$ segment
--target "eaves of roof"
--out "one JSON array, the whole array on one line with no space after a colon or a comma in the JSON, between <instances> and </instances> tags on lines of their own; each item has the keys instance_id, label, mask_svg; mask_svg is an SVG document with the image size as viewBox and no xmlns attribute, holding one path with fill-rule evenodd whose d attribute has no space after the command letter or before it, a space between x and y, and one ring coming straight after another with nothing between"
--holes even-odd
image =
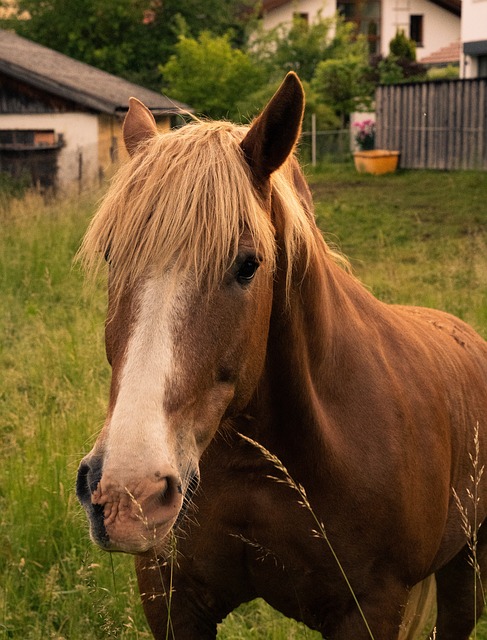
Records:
<instances>
[{"instance_id":1,"label":"eaves of roof","mask_svg":"<svg viewBox=\"0 0 487 640\"><path fill-rule=\"evenodd\" d=\"M99 112L110 114L127 111L130 96L138 97L155 115L162 114L170 115L193 111L190 107L156 92L135 84L64 55L58 52L23 38L12 32L0 30L0 72L41 90L78 104L85 108Z\"/></svg>"},{"instance_id":2,"label":"eaves of roof","mask_svg":"<svg viewBox=\"0 0 487 640\"><path fill-rule=\"evenodd\" d=\"M61 84L50 78L36 73L11 63L5 61L0 58L0 71L7 75L43 91L48 92L67 100L80 104L85 107L104 113L113 113L118 106L99 97L87 94L82 94L79 89L73 89Z\"/></svg>"},{"instance_id":3,"label":"eaves of roof","mask_svg":"<svg viewBox=\"0 0 487 640\"><path fill-rule=\"evenodd\" d=\"M461 0L429 0L434 4L458 16L462 15L461 14ZM262 0L262 9L264 13L271 11L280 7L287 4L297 4L292 0Z\"/></svg>"},{"instance_id":4,"label":"eaves of roof","mask_svg":"<svg viewBox=\"0 0 487 640\"><path fill-rule=\"evenodd\" d=\"M461 16L461 0L429 0L434 4L450 12L459 17Z\"/></svg>"},{"instance_id":5,"label":"eaves of roof","mask_svg":"<svg viewBox=\"0 0 487 640\"><path fill-rule=\"evenodd\" d=\"M275 9L290 2L290 0L263 0L262 5L262 9L264 13Z\"/></svg>"}]
</instances>

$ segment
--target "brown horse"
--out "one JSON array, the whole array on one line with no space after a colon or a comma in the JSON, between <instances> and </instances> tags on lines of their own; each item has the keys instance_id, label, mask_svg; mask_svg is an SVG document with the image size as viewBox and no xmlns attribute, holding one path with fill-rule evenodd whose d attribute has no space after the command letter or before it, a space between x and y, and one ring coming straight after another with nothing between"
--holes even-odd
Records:
<instances>
[{"instance_id":1,"label":"brown horse","mask_svg":"<svg viewBox=\"0 0 487 640\"><path fill-rule=\"evenodd\" d=\"M155 638L214 639L218 622L240 603L260 596L277 609L335 640L392 640L404 635L406 605L414 586L434 575L437 586L437 640L467 640L484 603L480 577L487 562L487 533L480 526L487 514L487 474L481 475L487 456L487 343L462 321L436 310L386 305L376 299L338 262L315 225L309 190L292 153L300 132L305 97L297 76L290 74L260 116L247 128L221 122L197 122L165 135L158 134L150 111L133 99L124 124L124 138L131 160L122 168L86 235L82 251L88 264L104 253L109 264L109 309L106 327L106 352L113 371L107 421L93 449L81 463L76 491L89 517L92 539L104 549L136 554L139 583L146 614Z\"/></svg>"}]
</instances>

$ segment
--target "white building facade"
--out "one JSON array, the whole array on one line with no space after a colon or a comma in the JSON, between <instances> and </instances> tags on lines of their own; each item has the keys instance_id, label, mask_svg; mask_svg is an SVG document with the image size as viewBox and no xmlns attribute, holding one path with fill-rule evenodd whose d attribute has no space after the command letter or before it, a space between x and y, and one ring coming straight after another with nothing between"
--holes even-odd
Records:
<instances>
[{"instance_id":1,"label":"white building facade","mask_svg":"<svg viewBox=\"0 0 487 640\"><path fill-rule=\"evenodd\" d=\"M461 36L462 44L461 77L468 78L487 77L487 0L463 0L462 5L462 15Z\"/></svg>"},{"instance_id":2,"label":"white building facade","mask_svg":"<svg viewBox=\"0 0 487 640\"><path fill-rule=\"evenodd\" d=\"M324 17L332 16L337 12L346 19L357 24L358 30L368 38L372 53L379 53L385 56L389 53L389 43L398 30L403 30L405 34L416 42L418 60L459 39L461 30L460 17L460 0L444 0L439 1L425 0L367 0L360 2L356 0L263 0L263 25L265 29L270 29L282 23L289 23L295 14L307 19L311 24L320 15ZM487 8L487 0L466 0L473 3L483 3Z\"/></svg>"}]
</instances>

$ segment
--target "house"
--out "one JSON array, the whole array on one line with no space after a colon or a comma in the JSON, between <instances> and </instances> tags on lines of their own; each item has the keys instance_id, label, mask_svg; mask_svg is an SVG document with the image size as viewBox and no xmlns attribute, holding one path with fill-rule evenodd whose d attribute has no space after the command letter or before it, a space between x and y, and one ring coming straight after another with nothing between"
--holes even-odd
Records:
<instances>
[{"instance_id":1,"label":"house","mask_svg":"<svg viewBox=\"0 0 487 640\"><path fill-rule=\"evenodd\" d=\"M357 25L359 32L367 36L371 52L387 55L389 51L389 43L398 30L403 30L405 34L416 42L418 60L459 39L460 31L461 0L277 0L263 0L262 18L264 29L270 29L281 23L289 23L295 14L312 23L321 11L321 17L333 16L337 12L347 20L353 22ZM474 3L480 0L465 0Z\"/></svg>"},{"instance_id":2,"label":"house","mask_svg":"<svg viewBox=\"0 0 487 640\"><path fill-rule=\"evenodd\" d=\"M108 171L124 152L121 143L121 127L130 96L135 96L148 106L162 130L169 129L175 117L191 110L188 106L167 97L85 64L5 30L0 30L0 171L9 173L16 178L28 173L33 182L45 188L53 187L65 190L75 183L80 188L90 184Z\"/></svg>"},{"instance_id":3,"label":"house","mask_svg":"<svg viewBox=\"0 0 487 640\"><path fill-rule=\"evenodd\" d=\"M462 45L461 76L465 78L472 78L487 77L487 0L463 0L462 5L462 16L461 37Z\"/></svg>"}]
</instances>

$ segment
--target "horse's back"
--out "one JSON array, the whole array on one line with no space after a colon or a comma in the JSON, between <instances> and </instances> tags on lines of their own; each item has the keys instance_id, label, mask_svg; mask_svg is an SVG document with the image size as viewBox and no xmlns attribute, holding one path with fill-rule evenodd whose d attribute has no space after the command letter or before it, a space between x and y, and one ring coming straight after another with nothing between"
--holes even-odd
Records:
<instances>
[{"instance_id":1,"label":"horse's back","mask_svg":"<svg viewBox=\"0 0 487 640\"><path fill-rule=\"evenodd\" d=\"M470 389L474 394L478 386L479 400L483 405L487 400L487 342L469 325L457 317L442 311L428 308L408 306L390 306L391 311L401 320L401 325L405 328L412 350L419 348L419 356L423 355L423 363L420 356L417 364L421 368L429 365L432 370L429 374L441 381L445 381L453 394L469 394L469 388L465 384L466 380L474 387ZM457 380L461 385L454 390L452 383Z\"/></svg>"}]
</instances>

